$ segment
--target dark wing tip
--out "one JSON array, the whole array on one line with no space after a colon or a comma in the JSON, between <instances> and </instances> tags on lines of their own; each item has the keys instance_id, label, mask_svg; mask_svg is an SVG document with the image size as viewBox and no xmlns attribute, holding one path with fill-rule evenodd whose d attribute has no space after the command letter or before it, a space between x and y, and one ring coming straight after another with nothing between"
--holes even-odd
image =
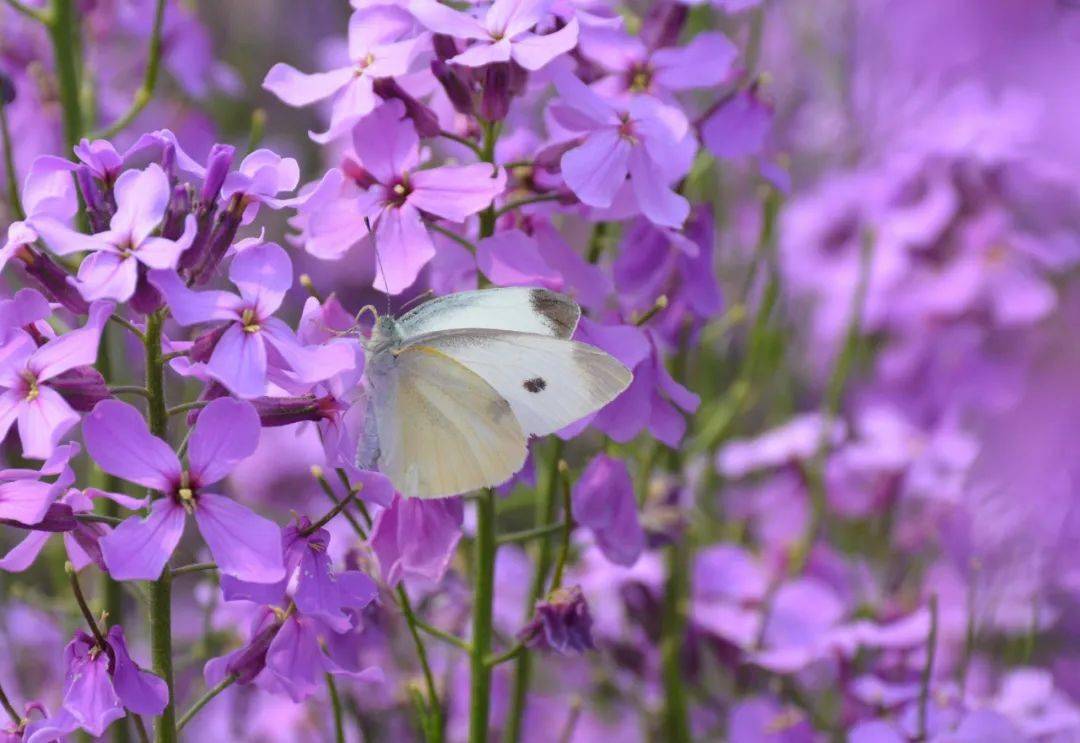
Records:
<instances>
[{"instance_id":1,"label":"dark wing tip","mask_svg":"<svg viewBox=\"0 0 1080 743\"><path fill-rule=\"evenodd\" d=\"M530 302L534 311L543 318L556 337L563 338L570 338L574 332L581 314L580 307L570 297L542 288L535 288L530 291Z\"/></svg>"}]
</instances>

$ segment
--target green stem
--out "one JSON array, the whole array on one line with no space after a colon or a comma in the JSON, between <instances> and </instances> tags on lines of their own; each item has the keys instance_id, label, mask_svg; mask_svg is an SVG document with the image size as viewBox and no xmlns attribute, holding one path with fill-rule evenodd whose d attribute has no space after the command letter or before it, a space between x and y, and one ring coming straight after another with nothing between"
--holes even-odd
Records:
<instances>
[{"instance_id":1,"label":"green stem","mask_svg":"<svg viewBox=\"0 0 1080 743\"><path fill-rule=\"evenodd\" d=\"M561 485L563 504L563 527L559 553L551 583L550 591L555 591L561 587L566 564L569 556L570 543L573 526L573 521L571 511L571 493L568 467L564 461L560 460L558 466L558 470L561 476Z\"/></svg>"},{"instance_id":2,"label":"green stem","mask_svg":"<svg viewBox=\"0 0 1080 743\"><path fill-rule=\"evenodd\" d=\"M175 577L186 574L201 572L206 572L216 570L218 566L215 562L204 562L200 563L194 563L176 568L171 570L172 577Z\"/></svg>"},{"instance_id":3,"label":"green stem","mask_svg":"<svg viewBox=\"0 0 1080 743\"><path fill-rule=\"evenodd\" d=\"M525 542L538 538L547 536L563 530L564 526L563 522L556 522L516 532L513 532L501 535L497 538L497 543L501 545L510 543Z\"/></svg>"},{"instance_id":4,"label":"green stem","mask_svg":"<svg viewBox=\"0 0 1080 743\"><path fill-rule=\"evenodd\" d=\"M445 236L461 245L475 255L477 251L477 247L473 242L449 229L445 228L438 224L432 221L427 221L426 224L429 228Z\"/></svg>"},{"instance_id":5,"label":"green stem","mask_svg":"<svg viewBox=\"0 0 1080 743\"><path fill-rule=\"evenodd\" d=\"M495 554L497 545L495 539L495 498L493 490L489 489L477 500L477 519L475 545L475 584L474 588L472 653L471 658L469 743L486 743L488 736L492 670L486 661L491 648L493 631L492 623Z\"/></svg>"},{"instance_id":6,"label":"green stem","mask_svg":"<svg viewBox=\"0 0 1080 743\"><path fill-rule=\"evenodd\" d=\"M918 740L926 740L927 734L927 720L930 686L931 687L937 640L938 618L938 609L937 594L932 594L929 599L930 625L927 641L927 658L922 672L918 713Z\"/></svg>"},{"instance_id":7,"label":"green stem","mask_svg":"<svg viewBox=\"0 0 1080 743\"><path fill-rule=\"evenodd\" d=\"M336 743L345 743L345 738L342 703L335 683L333 677L330 673L326 673L325 677L332 708Z\"/></svg>"},{"instance_id":8,"label":"green stem","mask_svg":"<svg viewBox=\"0 0 1080 743\"><path fill-rule=\"evenodd\" d=\"M214 698L234 683L238 678L234 675L230 675L225 677L222 681L204 693L180 718L176 726L176 732L182 730L199 711Z\"/></svg>"},{"instance_id":9,"label":"green stem","mask_svg":"<svg viewBox=\"0 0 1080 743\"><path fill-rule=\"evenodd\" d=\"M519 199L508 203L495 211L496 218L504 215L517 209L531 204L547 202L560 200L563 197L558 194L539 194L532 196Z\"/></svg>"},{"instance_id":10,"label":"green stem","mask_svg":"<svg viewBox=\"0 0 1080 743\"><path fill-rule=\"evenodd\" d=\"M49 23L50 17L48 13L42 10L28 6L20 0L6 0L8 5L21 14L31 19L44 24Z\"/></svg>"},{"instance_id":11,"label":"green stem","mask_svg":"<svg viewBox=\"0 0 1080 743\"><path fill-rule=\"evenodd\" d=\"M150 615L151 653L154 672L165 681L169 692L169 702L154 725L157 743L173 743L178 739L175 715L175 690L173 678L171 618L171 571L167 565L159 579L152 584L150 594ZM159 311L148 316L144 342L146 385L149 394L147 403L149 427L152 434L162 439L167 439L167 423L168 419L164 389L164 367L161 348L163 314Z\"/></svg>"},{"instance_id":12,"label":"green stem","mask_svg":"<svg viewBox=\"0 0 1080 743\"><path fill-rule=\"evenodd\" d=\"M530 682L532 657L530 653L519 653L516 659L509 711L507 715L503 738L505 743L516 743L520 738L527 691ZM537 530L553 525L559 477L559 465L563 450L562 439L556 439L545 484L537 500ZM526 622L530 619L543 592L553 555L553 546L550 539L544 539L540 543L526 610Z\"/></svg>"},{"instance_id":13,"label":"green stem","mask_svg":"<svg viewBox=\"0 0 1080 743\"><path fill-rule=\"evenodd\" d=\"M668 547L667 561L668 573L662 610L661 638L660 643L663 686L664 690L663 729L667 739L676 743L689 743L691 736L681 660L685 625L683 606L688 592L689 561L686 540L678 540Z\"/></svg>"},{"instance_id":14,"label":"green stem","mask_svg":"<svg viewBox=\"0 0 1080 743\"><path fill-rule=\"evenodd\" d=\"M75 0L53 0L47 26L54 53L58 91L62 112L64 137L66 148L69 153L79 141L83 132L77 52L81 47L78 40L78 20L76 16Z\"/></svg>"},{"instance_id":15,"label":"green stem","mask_svg":"<svg viewBox=\"0 0 1080 743\"><path fill-rule=\"evenodd\" d=\"M15 168L13 150L7 116L6 105L0 101L0 144L3 148L4 153L4 166L6 177L6 186L8 203L17 219L25 219L26 215L21 203L18 187L18 178Z\"/></svg>"},{"instance_id":16,"label":"green stem","mask_svg":"<svg viewBox=\"0 0 1080 743\"><path fill-rule=\"evenodd\" d=\"M440 629L416 617L413 622L417 628L432 636L464 651L471 654L471 647L469 643L461 638L449 632Z\"/></svg>"},{"instance_id":17,"label":"green stem","mask_svg":"<svg viewBox=\"0 0 1080 743\"><path fill-rule=\"evenodd\" d=\"M142 84L136 92L129 108L112 124L104 129L91 133L91 138L98 139L108 139L125 129L145 108L151 100L156 86L161 60L162 32L166 0L157 0L149 47L147 64Z\"/></svg>"},{"instance_id":18,"label":"green stem","mask_svg":"<svg viewBox=\"0 0 1080 743\"><path fill-rule=\"evenodd\" d=\"M440 701L437 693L437 689L425 646L419 634L419 621L416 616L410 600L403 586L399 584L396 590L399 604L404 616L416 649L419 662L424 676L428 699L422 726L426 737L430 743L442 743L444 732L443 713Z\"/></svg>"},{"instance_id":19,"label":"green stem","mask_svg":"<svg viewBox=\"0 0 1080 743\"><path fill-rule=\"evenodd\" d=\"M0 685L0 706L2 706L15 725L18 726L22 723L22 718L14 707L7 695Z\"/></svg>"}]
</instances>

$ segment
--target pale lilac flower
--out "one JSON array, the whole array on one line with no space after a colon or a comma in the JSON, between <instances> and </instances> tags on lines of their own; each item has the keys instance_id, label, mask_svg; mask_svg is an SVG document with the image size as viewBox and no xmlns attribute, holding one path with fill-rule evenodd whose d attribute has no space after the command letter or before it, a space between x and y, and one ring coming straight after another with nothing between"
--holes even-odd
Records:
<instances>
[{"instance_id":1,"label":"pale lilac flower","mask_svg":"<svg viewBox=\"0 0 1080 743\"><path fill-rule=\"evenodd\" d=\"M79 264L78 287L87 300L106 298L127 302L135 293L140 267L151 269L167 269L175 267L181 253L191 245L196 233L195 217L188 215L182 235L176 241L154 236L165 214L171 192L167 176L156 163L141 171L125 171L116 181L117 208L107 231L91 235L82 234L55 222L43 222L36 227L54 253L62 255L86 251L92 253Z\"/></svg>"},{"instance_id":2,"label":"pale lilac flower","mask_svg":"<svg viewBox=\"0 0 1080 743\"><path fill-rule=\"evenodd\" d=\"M266 148L253 151L242 160L237 170L228 174L225 179L220 192L223 199L242 199L243 216L242 224L250 223L256 215L259 204L264 204L273 209L279 209L291 203L289 199L278 198L278 193L295 191L300 179L299 165L295 159L281 156Z\"/></svg>"},{"instance_id":3,"label":"pale lilac flower","mask_svg":"<svg viewBox=\"0 0 1080 743\"><path fill-rule=\"evenodd\" d=\"M435 584L442 580L462 534L463 506L460 497L426 500L407 498L396 495L391 505L382 511L377 518L369 540L378 561L383 582L394 587L404 578L417 579Z\"/></svg>"},{"instance_id":4,"label":"pale lilac flower","mask_svg":"<svg viewBox=\"0 0 1080 743\"><path fill-rule=\"evenodd\" d=\"M773 123L774 113L772 106L761 98L757 91L752 88L735 94L719 103L708 115L700 126L701 139L705 147L717 157L730 159L760 155L765 149Z\"/></svg>"},{"instance_id":5,"label":"pale lilac flower","mask_svg":"<svg viewBox=\"0 0 1080 743\"><path fill-rule=\"evenodd\" d=\"M666 97L677 91L720 86L731 74L737 54L736 46L719 32L708 31L697 34L684 45L651 50L640 36L633 36L621 29L593 29L582 37L581 49L584 56L607 71L610 75L597 83L599 89L614 94L645 94Z\"/></svg>"},{"instance_id":6,"label":"pale lilac flower","mask_svg":"<svg viewBox=\"0 0 1080 743\"><path fill-rule=\"evenodd\" d=\"M160 492L161 496L152 501L148 518L133 515L100 541L105 564L116 580L156 580L183 534L187 514L192 514L222 574L253 582L275 582L285 575L278 526L231 499L206 489L229 474L236 464L252 454L257 446L260 431L258 416L250 404L223 397L210 403L200 413L190 438L187 469L183 466L168 444L151 435L143 418L134 407L114 400L99 403L84 422L84 435L88 452L104 471Z\"/></svg>"},{"instance_id":7,"label":"pale lilac flower","mask_svg":"<svg viewBox=\"0 0 1080 743\"><path fill-rule=\"evenodd\" d=\"M323 144L346 133L355 123L374 109L380 100L374 89L375 79L397 77L407 73L418 54L427 43L427 35L412 35L415 21L407 12L390 4L356 10L349 20L349 65L321 73L305 74L284 63L275 64L266 75L263 86L290 106L303 107L335 95L329 130L320 134L311 133L312 139Z\"/></svg>"},{"instance_id":8,"label":"pale lilac flower","mask_svg":"<svg viewBox=\"0 0 1080 743\"><path fill-rule=\"evenodd\" d=\"M413 284L420 270L435 255L435 248L422 216L426 213L459 223L486 207L505 188L506 172L485 163L420 169L419 138L400 101L389 101L361 120L353 131L353 144L360 163L357 185L348 184L345 173L332 169L309 196L300 211L306 214L308 234L305 249L320 257L338 257L366 233L364 218L370 219L375 228L375 238L380 260L373 285L396 295Z\"/></svg>"},{"instance_id":9,"label":"pale lilac flower","mask_svg":"<svg viewBox=\"0 0 1080 743\"><path fill-rule=\"evenodd\" d=\"M56 381L66 372L95 363L102 329L115 308L111 302L100 301L92 305L86 325L53 339L38 347L31 335L19 329L8 335L0 349L0 399L0 439L17 422L24 455L36 459L45 459L51 456L58 442L79 420L78 414L56 388Z\"/></svg>"},{"instance_id":10,"label":"pale lilac flower","mask_svg":"<svg viewBox=\"0 0 1080 743\"><path fill-rule=\"evenodd\" d=\"M571 73L556 75L555 81L560 97L550 110L558 123L580 142L563 154L560 163L563 177L567 185L584 204L599 208L611 207L628 176L632 197L641 213L658 225L680 228L689 214L689 202L669 186L690 167L682 144L690 135L686 116L678 109L649 96L635 96L618 108L602 98Z\"/></svg>"},{"instance_id":11,"label":"pale lilac flower","mask_svg":"<svg viewBox=\"0 0 1080 743\"><path fill-rule=\"evenodd\" d=\"M601 454L594 458L585 469L573 487L572 508L574 521L592 531L598 545L605 556L614 563L628 567L632 566L637 560L645 546L645 534L638 520L637 505L633 485L628 469L624 461Z\"/></svg>"},{"instance_id":12,"label":"pale lilac flower","mask_svg":"<svg viewBox=\"0 0 1080 743\"><path fill-rule=\"evenodd\" d=\"M808 460L816 454L820 447L831 448L841 443L847 436L846 427L842 421L827 421L820 413L806 413L795 417L753 439L745 440L734 440L725 445L717 454L716 465L719 472L728 478L739 478L759 470L775 468Z\"/></svg>"},{"instance_id":13,"label":"pale lilac flower","mask_svg":"<svg viewBox=\"0 0 1080 743\"><path fill-rule=\"evenodd\" d=\"M15 221L9 225L5 243L0 249L0 271L4 268L20 247L31 245L41 237L34 226L40 222L47 221L68 225L78 209L77 195L71 175L73 167L71 163L61 158L50 156L41 156L34 161L26 177L21 196L22 205L26 216L25 220Z\"/></svg>"},{"instance_id":14,"label":"pale lilac flower","mask_svg":"<svg viewBox=\"0 0 1080 743\"><path fill-rule=\"evenodd\" d=\"M513 61L527 70L534 71L539 70L560 55L570 51L577 45L579 28L577 18L571 18L567 24L551 34L540 35L530 31L549 17L550 0L496 0L487 9L482 21L464 12L455 10L434 0L411 0L408 5L410 12L431 31L475 42L466 51L451 58L450 62L471 67L481 67L489 64Z\"/></svg>"},{"instance_id":15,"label":"pale lilac flower","mask_svg":"<svg viewBox=\"0 0 1080 743\"><path fill-rule=\"evenodd\" d=\"M229 270L229 277L239 290L239 295L220 290L200 292L190 290L174 271L154 271L149 274L150 281L163 293L177 322L184 326L217 321L227 323L216 330L210 340L213 348L206 366L207 374L241 397L250 398L265 395L271 376L279 377L282 383L310 384L329 378L350 367L355 361L355 354L346 340L317 347L301 345L290 328L279 318L274 317L293 281L292 263L285 251L277 244L267 243L243 249L234 258Z\"/></svg>"}]
</instances>

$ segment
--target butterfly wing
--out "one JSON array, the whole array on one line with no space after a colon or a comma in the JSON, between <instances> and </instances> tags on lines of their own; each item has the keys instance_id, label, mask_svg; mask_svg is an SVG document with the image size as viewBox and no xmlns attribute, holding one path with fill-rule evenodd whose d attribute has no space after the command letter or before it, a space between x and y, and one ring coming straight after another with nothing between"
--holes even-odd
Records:
<instances>
[{"instance_id":1,"label":"butterfly wing","mask_svg":"<svg viewBox=\"0 0 1080 743\"><path fill-rule=\"evenodd\" d=\"M630 384L633 375L626 367L604 351L583 343L551 336L500 330L470 329L432 333L422 336L409 343L438 351L482 378L509 405L524 434L540 436L552 433L582 418L609 403Z\"/></svg>"},{"instance_id":2,"label":"butterfly wing","mask_svg":"<svg viewBox=\"0 0 1080 743\"><path fill-rule=\"evenodd\" d=\"M456 293L433 299L419 306L397 319L398 328L405 339L410 340L422 335L448 330L477 329L504 330L531 333L560 338L572 337L580 316L580 308L573 300L563 295L542 288L506 287Z\"/></svg>"},{"instance_id":3,"label":"butterfly wing","mask_svg":"<svg viewBox=\"0 0 1080 743\"><path fill-rule=\"evenodd\" d=\"M503 483L523 466L527 453L526 438L508 402L484 379L435 347L417 343L402 349L380 353L374 361L372 411L375 415L378 438L377 466L404 496L425 498L444 497Z\"/></svg>"}]
</instances>

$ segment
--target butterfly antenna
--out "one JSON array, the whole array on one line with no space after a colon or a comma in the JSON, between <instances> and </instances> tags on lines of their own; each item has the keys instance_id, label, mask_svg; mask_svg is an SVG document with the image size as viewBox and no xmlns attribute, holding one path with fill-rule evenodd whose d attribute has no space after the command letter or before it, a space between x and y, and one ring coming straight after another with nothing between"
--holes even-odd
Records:
<instances>
[{"instance_id":1,"label":"butterfly antenna","mask_svg":"<svg viewBox=\"0 0 1080 743\"><path fill-rule=\"evenodd\" d=\"M369 218L365 216L364 222L369 234L374 251L379 272L383 278L384 288L384 292L386 299L386 315L391 315L389 286L383 266L381 262L381 257L374 231Z\"/></svg>"},{"instance_id":2,"label":"butterfly antenna","mask_svg":"<svg viewBox=\"0 0 1080 743\"><path fill-rule=\"evenodd\" d=\"M409 307L423 302L434 296L434 290L429 288L422 293L405 302L400 309L404 310Z\"/></svg>"}]
</instances>

